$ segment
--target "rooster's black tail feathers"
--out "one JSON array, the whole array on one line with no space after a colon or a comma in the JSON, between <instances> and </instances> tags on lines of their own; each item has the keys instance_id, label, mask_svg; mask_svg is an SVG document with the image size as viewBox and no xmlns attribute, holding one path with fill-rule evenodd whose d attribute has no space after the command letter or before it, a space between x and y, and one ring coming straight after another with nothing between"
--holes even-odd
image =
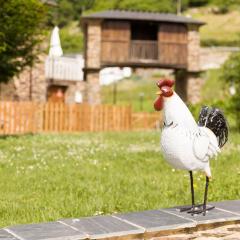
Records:
<instances>
[{"instance_id":1,"label":"rooster's black tail feathers","mask_svg":"<svg viewBox=\"0 0 240 240\"><path fill-rule=\"evenodd\" d=\"M208 128L216 135L218 142L219 147L221 147L227 142L228 138L228 124L226 119L224 116L223 112L217 108L213 108L205 106L204 107L203 106L199 115L198 125L201 126L207 127Z\"/></svg>"}]
</instances>

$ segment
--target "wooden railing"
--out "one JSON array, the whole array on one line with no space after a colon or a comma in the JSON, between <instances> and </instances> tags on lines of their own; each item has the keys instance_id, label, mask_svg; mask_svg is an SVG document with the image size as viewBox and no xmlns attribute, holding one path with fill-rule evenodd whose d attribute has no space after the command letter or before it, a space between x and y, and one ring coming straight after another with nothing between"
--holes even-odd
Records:
<instances>
[{"instance_id":1,"label":"wooden railing","mask_svg":"<svg viewBox=\"0 0 240 240\"><path fill-rule=\"evenodd\" d=\"M0 135L10 135L30 133L53 132L81 132L86 131L90 132L103 131L120 131L136 129L151 129L159 127L160 117L159 113L132 113L131 107L127 106L98 105L78 104L48 103L20 102L0 102Z\"/></svg>"},{"instance_id":2,"label":"wooden railing","mask_svg":"<svg viewBox=\"0 0 240 240\"><path fill-rule=\"evenodd\" d=\"M45 62L45 75L47 79L59 80L72 81L82 81L83 79L83 70L84 62L82 58L80 57L73 58L69 57L48 57Z\"/></svg>"},{"instance_id":3,"label":"wooden railing","mask_svg":"<svg viewBox=\"0 0 240 240\"><path fill-rule=\"evenodd\" d=\"M132 40L130 46L130 59L133 60L157 60L158 58L158 42L156 41L138 40Z\"/></svg>"}]
</instances>

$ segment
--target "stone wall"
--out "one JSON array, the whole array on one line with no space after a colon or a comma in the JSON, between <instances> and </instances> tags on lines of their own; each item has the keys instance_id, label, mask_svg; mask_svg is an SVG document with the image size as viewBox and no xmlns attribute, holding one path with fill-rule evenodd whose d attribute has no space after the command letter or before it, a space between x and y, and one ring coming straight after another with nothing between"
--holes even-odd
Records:
<instances>
[{"instance_id":1,"label":"stone wall","mask_svg":"<svg viewBox=\"0 0 240 240\"><path fill-rule=\"evenodd\" d=\"M86 82L82 81L80 82L75 82L71 84L72 83L69 83L67 89L65 97L65 102L68 103L75 103L76 101L75 97L76 93L76 92L80 92L81 93L83 98L83 102L87 101L86 100L85 89L86 91Z\"/></svg>"},{"instance_id":2,"label":"stone wall","mask_svg":"<svg viewBox=\"0 0 240 240\"><path fill-rule=\"evenodd\" d=\"M35 64L32 69L28 67L21 73L8 82L7 84L1 83L1 87L0 96L1 100L9 100L14 101L12 100L25 101L30 101L45 102L46 100L47 83L45 78L44 69L44 62L45 56L40 56L39 59L38 63Z\"/></svg>"},{"instance_id":3,"label":"stone wall","mask_svg":"<svg viewBox=\"0 0 240 240\"><path fill-rule=\"evenodd\" d=\"M5 101L12 101L16 100L16 88L13 80L11 80L7 83L0 83L0 100Z\"/></svg>"},{"instance_id":4,"label":"stone wall","mask_svg":"<svg viewBox=\"0 0 240 240\"><path fill-rule=\"evenodd\" d=\"M216 69L220 68L223 63L227 60L232 53L236 53L240 51L240 48L236 47L201 47L200 52L200 66L201 70Z\"/></svg>"}]
</instances>

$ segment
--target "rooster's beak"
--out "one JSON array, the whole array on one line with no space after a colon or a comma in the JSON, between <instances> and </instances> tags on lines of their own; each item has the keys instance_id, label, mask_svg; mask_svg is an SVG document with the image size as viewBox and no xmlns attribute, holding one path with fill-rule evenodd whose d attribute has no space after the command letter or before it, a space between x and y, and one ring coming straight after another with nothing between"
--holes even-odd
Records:
<instances>
[{"instance_id":1,"label":"rooster's beak","mask_svg":"<svg viewBox=\"0 0 240 240\"><path fill-rule=\"evenodd\" d=\"M161 91L157 91L156 94L157 95L161 95L163 93Z\"/></svg>"}]
</instances>

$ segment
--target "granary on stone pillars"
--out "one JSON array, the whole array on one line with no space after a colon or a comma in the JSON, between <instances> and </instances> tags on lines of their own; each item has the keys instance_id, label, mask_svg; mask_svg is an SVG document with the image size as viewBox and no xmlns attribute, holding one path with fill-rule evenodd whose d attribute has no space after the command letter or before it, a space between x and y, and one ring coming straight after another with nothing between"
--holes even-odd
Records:
<instances>
[{"instance_id":1,"label":"granary on stone pillars","mask_svg":"<svg viewBox=\"0 0 240 240\"><path fill-rule=\"evenodd\" d=\"M194 102L196 98L196 94L199 95L200 68L199 63L200 46L199 27L205 23L187 17L169 14L146 12L111 10L87 15L82 17L82 24L84 35L84 41L85 45L84 50L85 65L84 70L87 89L87 98L90 103L100 103L99 71L105 67L113 67L152 68L162 68L173 69L176 77L176 90L184 100Z\"/></svg>"}]
</instances>

